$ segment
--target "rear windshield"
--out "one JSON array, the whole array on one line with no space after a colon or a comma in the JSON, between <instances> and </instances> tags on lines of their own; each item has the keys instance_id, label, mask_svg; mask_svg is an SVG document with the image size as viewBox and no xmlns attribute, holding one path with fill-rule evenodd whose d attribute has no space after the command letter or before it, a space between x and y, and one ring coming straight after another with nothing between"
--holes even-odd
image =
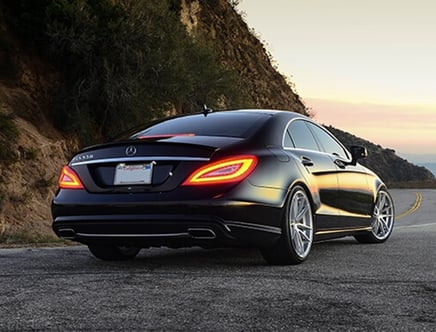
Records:
<instances>
[{"instance_id":1,"label":"rear windshield","mask_svg":"<svg viewBox=\"0 0 436 332\"><path fill-rule=\"evenodd\" d=\"M179 135L188 136L213 136L234 137L245 138L249 136L267 120L269 115L257 113L246 111L248 112L235 112L211 113L206 116L199 114L168 119L153 125L131 136L130 139L137 139L149 137L168 136L175 136Z\"/></svg>"}]
</instances>

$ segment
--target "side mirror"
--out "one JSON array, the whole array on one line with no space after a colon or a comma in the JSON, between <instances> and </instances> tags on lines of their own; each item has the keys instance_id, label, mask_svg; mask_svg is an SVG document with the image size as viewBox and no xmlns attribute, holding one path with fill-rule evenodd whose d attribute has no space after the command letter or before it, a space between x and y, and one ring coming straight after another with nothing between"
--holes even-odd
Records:
<instances>
[{"instance_id":1,"label":"side mirror","mask_svg":"<svg viewBox=\"0 0 436 332\"><path fill-rule=\"evenodd\" d=\"M362 146L352 146L351 145L350 150L352 157L351 165L356 165L358 160L364 158L368 156L368 153L366 148Z\"/></svg>"}]
</instances>

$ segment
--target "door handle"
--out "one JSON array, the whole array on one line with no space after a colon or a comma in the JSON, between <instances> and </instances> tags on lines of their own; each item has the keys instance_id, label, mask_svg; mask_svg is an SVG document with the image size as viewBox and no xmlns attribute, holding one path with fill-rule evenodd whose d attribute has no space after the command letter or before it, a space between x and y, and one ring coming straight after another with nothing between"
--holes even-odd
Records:
<instances>
[{"instance_id":1,"label":"door handle","mask_svg":"<svg viewBox=\"0 0 436 332\"><path fill-rule=\"evenodd\" d=\"M309 158L305 156L301 156L301 161L304 166L312 166L314 165L313 161Z\"/></svg>"}]
</instances>

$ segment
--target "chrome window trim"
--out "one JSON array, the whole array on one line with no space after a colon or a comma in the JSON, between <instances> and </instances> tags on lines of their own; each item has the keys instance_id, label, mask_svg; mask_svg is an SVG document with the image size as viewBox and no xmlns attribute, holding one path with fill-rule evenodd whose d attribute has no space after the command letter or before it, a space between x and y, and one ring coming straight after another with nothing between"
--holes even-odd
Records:
<instances>
[{"instance_id":1,"label":"chrome window trim","mask_svg":"<svg viewBox=\"0 0 436 332\"><path fill-rule=\"evenodd\" d=\"M112 158L98 159L74 162L69 165L73 166L86 165L92 164L103 163L115 163L136 162L141 162L164 161L209 161L209 158L197 157L182 157L178 156L170 157L149 156L151 157L145 156L147 157L132 157Z\"/></svg>"},{"instance_id":2,"label":"chrome window trim","mask_svg":"<svg viewBox=\"0 0 436 332\"><path fill-rule=\"evenodd\" d=\"M294 147L285 146L285 136L287 133L288 128L292 122L299 120L314 124L318 127L323 130L331 137L340 145L347 155L348 159L345 160L339 156L335 156L343 160L348 162L351 161L351 155L347 148L331 133L321 125L317 124L316 122L301 118L294 118L289 121L288 122L282 135L282 148L285 150L290 151L298 149L299 150L303 150L312 151L329 155L333 155L333 154L323 151L313 150L301 149Z\"/></svg>"},{"instance_id":3,"label":"chrome window trim","mask_svg":"<svg viewBox=\"0 0 436 332\"><path fill-rule=\"evenodd\" d=\"M293 147L285 146L285 135L287 135L287 130L291 123L300 118L295 118L288 121L288 122L282 135L282 148L286 150L295 149L297 148Z\"/></svg>"}]
</instances>

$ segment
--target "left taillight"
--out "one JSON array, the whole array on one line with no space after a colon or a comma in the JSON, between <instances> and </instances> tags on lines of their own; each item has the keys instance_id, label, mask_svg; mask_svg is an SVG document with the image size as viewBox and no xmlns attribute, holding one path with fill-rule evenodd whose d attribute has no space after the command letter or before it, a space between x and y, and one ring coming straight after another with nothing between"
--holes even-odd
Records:
<instances>
[{"instance_id":1,"label":"left taillight","mask_svg":"<svg viewBox=\"0 0 436 332\"><path fill-rule=\"evenodd\" d=\"M84 187L79 177L75 171L68 166L64 166L61 172L61 174L59 178L58 183L59 188L64 189L84 189Z\"/></svg>"},{"instance_id":2,"label":"left taillight","mask_svg":"<svg viewBox=\"0 0 436 332\"><path fill-rule=\"evenodd\" d=\"M244 155L240 156L236 156L220 160L206 165L193 172L183 184L184 186L197 185L204 185L223 184L239 182L246 178L253 171L257 164L257 157L253 155Z\"/></svg>"}]
</instances>

